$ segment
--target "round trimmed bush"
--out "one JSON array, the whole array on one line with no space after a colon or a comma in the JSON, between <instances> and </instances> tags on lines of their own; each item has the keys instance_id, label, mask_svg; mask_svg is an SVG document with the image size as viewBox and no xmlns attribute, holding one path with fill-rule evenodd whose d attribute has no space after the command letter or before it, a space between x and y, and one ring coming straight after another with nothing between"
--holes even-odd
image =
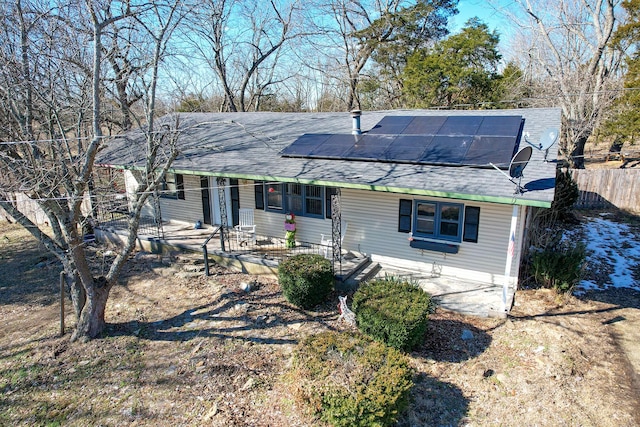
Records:
<instances>
[{"instance_id":1,"label":"round trimmed bush","mask_svg":"<svg viewBox=\"0 0 640 427\"><path fill-rule=\"evenodd\" d=\"M325 301L333 289L334 283L334 278L330 261L321 256L313 254L299 254L284 260L279 266L279 281L286 299L293 304L304 309L309 309Z\"/></svg>"},{"instance_id":2,"label":"round trimmed bush","mask_svg":"<svg viewBox=\"0 0 640 427\"><path fill-rule=\"evenodd\" d=\"M419 287L404 280L393 278L376 279L362 284L353 296L353 307L359 329L364 333L397 349L409 351L424 341L430 309L431 297Z\"/></svg>"},{"instance_id":3,"label":"round trimmed bush","mask_svg":"<svg viewBox=\"0 0 640 427\"><path fill-rule=\"evenodd\" d=\"M404 409L408 406L413 374L407 357L397 350L375 341L359 333L329 331L308 337L300 343L294 353L292 367L290 372L296 398L311 414L336 427L349 426L392 426Z\"/></svg>"}]
</instances>

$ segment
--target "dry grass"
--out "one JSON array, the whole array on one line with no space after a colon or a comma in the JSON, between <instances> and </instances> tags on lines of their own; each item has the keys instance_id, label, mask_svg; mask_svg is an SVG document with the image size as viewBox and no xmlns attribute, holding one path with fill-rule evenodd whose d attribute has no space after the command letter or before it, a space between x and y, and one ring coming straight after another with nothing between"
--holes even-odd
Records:
<instances>
[{"instance_id":1,"label":"dry grass","mask_svg":"<svg viewBox=\"0 0 640 427\"><path fill-rule=\"evenodd\" d=\"M240 290L241 282L254 282L256 278L219 269L209 278L185 272L186 257L169 262L151 255L139 255L131 261L121 284L113 289L106 316L110 326L104 336L85 344L70 344L67 337L58 337L57 279L60 267L48 259L42 260L42 249L19 229L0 222L0 384L0 425L102 426L131 425L166 426L199 425L224 426L316 426L320 423L303 415L289 390L292 385L283 379L294 347L302 337L322 330L347 328L337 320L337 299L313 311L301 311L284 301L276 281L259 278L249 294ZM517 293L513 316L506 320L473 318L439 310L431 317L426 345L409 355L417 372L411 407L398 424L402 426L445 425L630 426L639 424L637 395L627 361L611 334L625 321L614 321L623 312L625 319L638 312L638 304L621 305L624 295L615 302L561 298L548 291L524 291Z\"/></svg>"}]
</instances>

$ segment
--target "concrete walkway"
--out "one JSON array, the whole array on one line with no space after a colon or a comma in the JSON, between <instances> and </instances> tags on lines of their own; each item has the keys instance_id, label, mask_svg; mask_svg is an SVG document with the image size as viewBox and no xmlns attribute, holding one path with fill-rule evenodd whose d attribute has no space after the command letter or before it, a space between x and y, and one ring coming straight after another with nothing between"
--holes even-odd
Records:
<instances>
[{"instance_id":1,"label":"concrete walkway","mask_svg":"<svg viewBox=\"0 0 640 427\"><path fill-rule=\"evenodd\" d=\"M427 274L422 274L383 266L377 277L385 277L385 275L404 278L416 283L433 297L439 306L445 309L465 314L486 317L505 317L506 313L501 311L503 287L501 286L464 280L458 278L441 276L433 277ZM507 308L511 307L514 295L514 289L509 289L507 297Z\"/></svg>"}]
</instances>

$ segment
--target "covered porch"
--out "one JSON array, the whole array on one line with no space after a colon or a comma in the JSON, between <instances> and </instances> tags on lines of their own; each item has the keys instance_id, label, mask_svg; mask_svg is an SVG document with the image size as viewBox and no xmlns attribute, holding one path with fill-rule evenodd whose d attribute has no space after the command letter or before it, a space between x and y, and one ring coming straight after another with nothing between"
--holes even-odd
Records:
<instances>
[{"instance_id":1,"label":"covered porch","mask_svg":"<svg viewBox=\"0 0 640 427\"><path fill-rule=\"evenodd\" d=\"M190 251L204 254L206 247L207 258L219 264L251 274L266 274L277 275L278 264L287 257L302 253L311 253L325 256L325 250L331 260L331 248L317 244L299 241L294 248L287 248L284 237L256 236L255 242L239 239L233 229L227 229L226 239L221 239L219 230L214 227L196 228L189 224L170 221L162 223L160 228L154 227L144 227L138 237L138 246L143 250L159 254L171 251ZM376 277L395 276L417 284L432 296L440 307L465 314L487 317L503 317L507 314L502 310L503 286L466 280L458 278L401 269L372 262L368 256L350 251L343 251L338 262L334 262L334 272L336 276L336 287L342 291L354 290L360 282ZM97 237L116 243L123 237L124 228L117 221L103 223L96 230ZM515 288L506 289L507 307L511 307L514 298ZM154 230L162 229L161 237Z\"/></svg>"},{"instance_id":2,"label":"covered porch","mask_svg":"<svg viewBox=\"0 0 640 427\"><path fill-rule=\"evenodd\" d=\"M288 247L285 237L256 235L249 238L246 234L240 233L231 227L207 226L196 228L191 224L173 221L164 221L156 226L150 226L147 222L154 220L148 219L140 229L137 240L137 246L142 250L160 254L172 251L186 251L202 253L205 264L210 261L251 274L266 274L277 275L278 264L286 258L299 254L315 254L323 256L331 260L338 289L344 290L355 289L358 283L374 276L379 271L379 265L371 263L370 258L365 255L351 251L341 251L340 257L332 257L332 247L310 242L296 241L295 247ZM99 239L117 244L122 241L127 225L122 221L113 220L103 222L94 230Z\"/></svg>"}]
</instances>

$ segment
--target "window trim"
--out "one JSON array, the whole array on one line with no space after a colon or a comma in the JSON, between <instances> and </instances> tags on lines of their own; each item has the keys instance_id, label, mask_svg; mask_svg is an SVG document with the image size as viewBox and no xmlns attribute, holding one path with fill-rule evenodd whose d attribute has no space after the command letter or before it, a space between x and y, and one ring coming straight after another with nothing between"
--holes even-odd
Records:
<instances>
[{"instance_id":1,"label":"window trim","mask_svg":"<svg viewBox=\"0 0 640 427\"><path fill-rule=\"evenodd\" d=\"M458 203L446 202L427 200L414 200L413 207L414 213L412 221L412 237L420 239L430 239L436 241L442 241L458 243L462 242L464 219L464 204ZM434 233L430 234L417 231L417 226L419 217L418 212L418 208L420 204L426 204L433 205L435 211L433 219L434 223ZM443 220L441 216L442 208L448 206L457 207L459 211L459 217L457 221L457 236L451 236L441 233L441 224L444 222L451 222L449 221Z\"/></svg>"}]
</instances>

